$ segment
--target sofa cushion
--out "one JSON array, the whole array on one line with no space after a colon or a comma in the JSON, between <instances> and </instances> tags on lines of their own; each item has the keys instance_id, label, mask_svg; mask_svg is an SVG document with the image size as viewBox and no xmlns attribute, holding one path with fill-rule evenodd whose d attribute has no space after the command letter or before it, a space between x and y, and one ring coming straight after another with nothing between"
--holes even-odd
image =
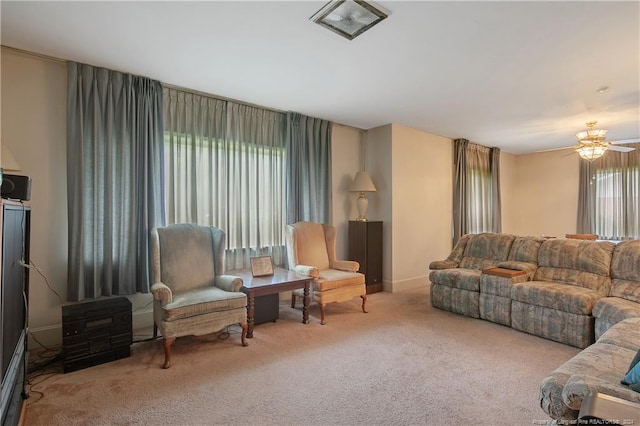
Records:
<instances>
[{"instance_id":1,"label":"sofa cushion","mask_svg":"<svg viewBox=\"0 0 640 426\"><path fill-rule=\"evenodd\" d=\"M622 298L640 303L640 268L637 267L640 265L640 240L630 240L621 242L616 245L612 256L611 267L612 287L609 295Z\"/></svg>"},{"instance_id":2,"label":"sofa cushion","mask_svg":"<svg viewBox=\"0 0 640 426\"><path fill-rule=\"evenodd\" d=\"M527 280L527 275L521 275L509 278L483 273L480 280L480 289L481 293L489 295L494 295L507 298L511 298L511 291L512 287L515 283L522 282Z\"/></svg>"},{"instance_id":3,"label":"sofa cushion","mask_svg":"<svg viewBox=\"0 0 640 426\"><path fill-rule=\"evenodd\" d=\"M459 268L452 268L454 269L438 270L431 270L429 277L431 283L436 283L443 286L478 292L480 291L480 282L481 272L480 270Z\"/></svg>"},{"instance_id":4,"label":"sofa cushion","mask_svg":"<svg viewBox=\"0 0 640 426\"><path fill-rule=\"evenodd\" d=\"M536 281L529 281L516 284L512 287L511 294L512 300L524 303L543 307L580 315L590 315L596 302L602 297L598 292L589 289L556 282Z\"/></svg>"},{"instance_id":5,"label":"sofa cushion","mask_svg":"<svg viewBox=\"0 0 640 426\"><path fill-rule=\"evenodd\" d=\"M531 263L537 264L540 247L544 239L537 237L516 237L513 242L507 258L508 261Z\"/></svg>"},{"instance_id":6,"label":"sofa cushion","mask_svg":"<svg viewBox=\"0 0 640 426\"><path fill-rule=\"evenodd\" d=\"M309 222L295 224L295 238L296 242L293 245L293 249L296 250L297 262L298 265L304 265L313 266L319 270L329 269L330 262L325 235L325 231L322 224Z\"/></svg>"},{"instance_id":7,"label":"sofa cushion","mask_svg":"<svg viewBox=\"0 0 640 426\"><path fill-rule=\"evenodd\" d=\"M607 296L611 288L610 267L614 244L609 242L563 239L551 239L543 242L540 247L538 261L538 267L533 280L559 282L590 289L598 292L603 296Z\"/></svg>"},{"instance_id":8,"label":"sofa cushion","mask_svg":"<svg viewBox=\"0 0 640 426\"><path fill-rule=\"evenodd\" d=\"M431 262L428 269L440 269L457 268L459 264L462 259L466 246L468 242L473 236L473 234L465 234L459 239L454 248L449 255L446 260L440 260Z\"/></svg>"},{"instance_id":9,"label":"sofa cushion","mask_svg":"<svg viewBox=\"0 0 640 426\"><path fill-rule=\"evenodd\" d=\"M314 291L326 291L348 286L361 286L365 284L365 277L362 273L344 271L333 269L319 270L320 275L318 280L312 281L312 286Z\"/></svg>"},{"instance_id":10,"label":"sofa cushion","mask_svg":"<svg viewBox=\"0 0 640 426\"><path fill-rule=\"evenodd\" d=\"M640 348L640 318L628 318L617 323L602 334L598 340L598 343L607 343L633 350Z\"/></svg>"},{"instance_id":11,"label":"sofa cushion","mask_svg":"<svg viewBox=\"0 0 640 426\"><path fill-rule=\"evenodd\" d=\"M182 292L177 292L173 293L173 299L171 303L162 306L162 321L172 321L184 318L192 317L214 311L230 310L247 306L247 299L245 294L241 292L228 292L214 286L209 286Z\"/></svg>"},{"instance_id":12,"label":"sofa cushion","mask_svg":"<svg viewBox=\"0 0 640 426\"><path fill-rule=\"evenodd\" d=\"M595 317L601 319L605 319L607 323L614 324L629 318L640 317L640 303L633 302L619 297L606 297L599 300L594 307L592 314ZM640 324L638 324L638 328L640 331Z\"/></svg>"},{"instance_id":13,"label":"sofa cushion","mask_svg":"<svg viewBox=\"0 0 640 426\"><path fill-rule=\"evenodd\" d=\"M640 268L637 267L640 263L640 240L628 240L626 241L622 241L615 246L611 263L611 272L612 278L638 282L640 283Z\"/></svg>"},{"instance_id":14,"label":"sofa cushion","mask_svg":"<svg viewBox=\"0 0 640 426\"><path fill-rule=\"evenodd\" d=\"M459 266L461 268L474 269L483 269L488 267L495 266L498 262L506 260L515 237L515 235L490 233L482 233L474 236L466 245L463 257Z\"/></svg>"},{"instance_id":15,"label":"sofa cushion","mask_svg":"<svg viewBox=\"0 0 640 426\"><path fill-rule=\"evenodd\" d=\"M160 280L168 286L175 292L185 291L194 288L211 286L214 282L215 274L214 249L212 243L212 230L208 227L185 223L157 229L160 252L159 264L160 268Z\"/></svg>"}]
</instances>

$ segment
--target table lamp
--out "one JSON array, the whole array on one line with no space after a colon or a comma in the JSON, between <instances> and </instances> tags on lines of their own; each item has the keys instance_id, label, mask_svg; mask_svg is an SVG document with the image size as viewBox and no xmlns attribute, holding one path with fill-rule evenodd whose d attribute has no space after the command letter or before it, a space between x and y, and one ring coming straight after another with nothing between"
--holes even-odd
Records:
<instances>
[{"instance_id":1,"label":"table lamp","mask_svg":"<svg viewBox=\"0 0 640 426\"><path fill-rule=\"evenodd\" d=\"M357 200L357 206L359 215L356 221L367 221L366 214L368 206L368 201L365 195L365 192L375 192L376 189L369 175L366 171L358 171L348 190L351 192L359 192L359 196Z\"/></svg>"}]
</instances>

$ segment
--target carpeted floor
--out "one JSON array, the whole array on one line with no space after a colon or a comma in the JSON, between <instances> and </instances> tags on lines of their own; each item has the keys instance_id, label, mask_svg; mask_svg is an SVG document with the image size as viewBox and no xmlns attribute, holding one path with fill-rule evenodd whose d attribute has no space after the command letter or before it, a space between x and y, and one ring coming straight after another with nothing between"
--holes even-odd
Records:
<instances>
[{"instance_id":1,"label":"carpeted floor","mask_svg":"<svg viewBox=\"0 0 640 426\"><path fill-rule=\"evenodd\" d=\"M529 425L542 423L548 419L538 404L538 387L541 380L560 364L578 353L579 349L546 340L482 320L468 318L432 308L429 302L428 288L395 293L376 293L369 296L367 315L360 311L360 299L327 306L327 325L320 326L318 306L312 306L310 324L301 324L301 311L291 309L283 301L278 322L257 325L248 347L240 346L239 327L232 328L228 340L215 335L179 338L172 349L172 368L162 370L163 353L161 341L153 341L133 344L131 357L67 374L46 374L33 378L25 425L358 425Z\"/></svg>"}]
</instances>

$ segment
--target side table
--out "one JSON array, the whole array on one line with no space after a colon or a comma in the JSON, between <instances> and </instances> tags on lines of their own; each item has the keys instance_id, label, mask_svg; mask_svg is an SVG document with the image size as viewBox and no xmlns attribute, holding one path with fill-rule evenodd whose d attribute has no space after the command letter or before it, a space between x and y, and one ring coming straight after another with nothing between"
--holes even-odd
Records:
<instances>
[{"instance_id":1,"label":"side table","mask_svg":"<svg viewBox=\"0 0 640 426\"><path fill-rule=\"evenodd\" d=\"M230 275L240 276L243 280L243 286L241 291L247 294L248 299L247 308L247 324L248 322L247 338L252 338L255 324L255 297L277 294L284 291L290 291L302 288L304 289L302 323L308 324L310 299L309 295L312 278L299 275L292 271L276 267L273 275L256 277L253 277L251 271L247 270L233 270L225 272Z\"/></svg>"}]
</instances>

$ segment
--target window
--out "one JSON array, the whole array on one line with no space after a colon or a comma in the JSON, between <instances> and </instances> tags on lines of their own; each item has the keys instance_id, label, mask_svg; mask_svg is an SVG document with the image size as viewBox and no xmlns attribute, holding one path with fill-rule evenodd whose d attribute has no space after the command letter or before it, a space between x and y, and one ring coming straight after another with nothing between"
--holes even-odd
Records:
<instances>
[{"instance_id":1,"label":"window","mask_svg":"<svg viewBox=\"0 0 640 426\"><path fill-rule=\"evenodd\" d=\"M596 169L593 179L595 197L595 216L593 233L597 234L600 239L614 240L631 239L640 239L638 208L640 204L639 191L640 175L638 166L629 165L625 166L612 166Z\"/></svg>"},{"instance_id":2,"label":"window","mask_svg":"<svg viewBox=\"0 0 640 426\"><path fill-rule=\"evenodd\" d=\"M578 232L597 234L600 239L613 240L640 239L640 150L636 150L627 153L608 151L601 157L593 162L581 161L580 166L579 208L578 213ZM628 146L637 148L637 144Z\"/></svg>"},{"instance_id":3,"label":"window","mask_svg":"<svg viewBox=\"0 0 640 426\"><path fill-rule=\"evenodd\" d=\"M500 151L496 148L489 148L481 145L470 143L465 139L457 139L453 142L455 167L453 215L453 241L454 245L462 235L469 233L496 232L501 232L501 212L499 186L499 161Z\"/></svg>"},{"instance_id":4,"label":"window","mask_svg":"<svg viewBox=\"0 0 640 426\"><path fill-rule=\"evenodd\" d=\"M250 256L270 255L278 266L284 264L285 184L285 114L165 88L165 184L167 219L168 224L186 222L221 228L226 234L226 269L248 268Z\"/></svg>"},{"instance_id":5,"label":"window","mask_svg":"<svg viewBox=\"0 0 640 426\"><path fill-rule=\"evenodd\" d=\"M480 162L477 155L468 155L468 161L469 168L467 173L469 196L469 203L467 204L468 232L472 233L493 232L492 216L491 212L492 208L492 180L491 173L488 162Z\"/></svg>"},{"instance_id":6,"label":"window","mask_svg":"<svg viewBox=\"0 0 640 426\"><path fill-rule=\"evenodd\" d=\"M231 250L246 248L263 248L282 244L284 224L284 148L273 148L239 142L209 141L197 138L191 143L186 135L176 136L175 141L165 132L165 189L169 223L194 222L202 225L218 227L225 230L227 237L227 248Z\"/></svg>"}]
</instances>

